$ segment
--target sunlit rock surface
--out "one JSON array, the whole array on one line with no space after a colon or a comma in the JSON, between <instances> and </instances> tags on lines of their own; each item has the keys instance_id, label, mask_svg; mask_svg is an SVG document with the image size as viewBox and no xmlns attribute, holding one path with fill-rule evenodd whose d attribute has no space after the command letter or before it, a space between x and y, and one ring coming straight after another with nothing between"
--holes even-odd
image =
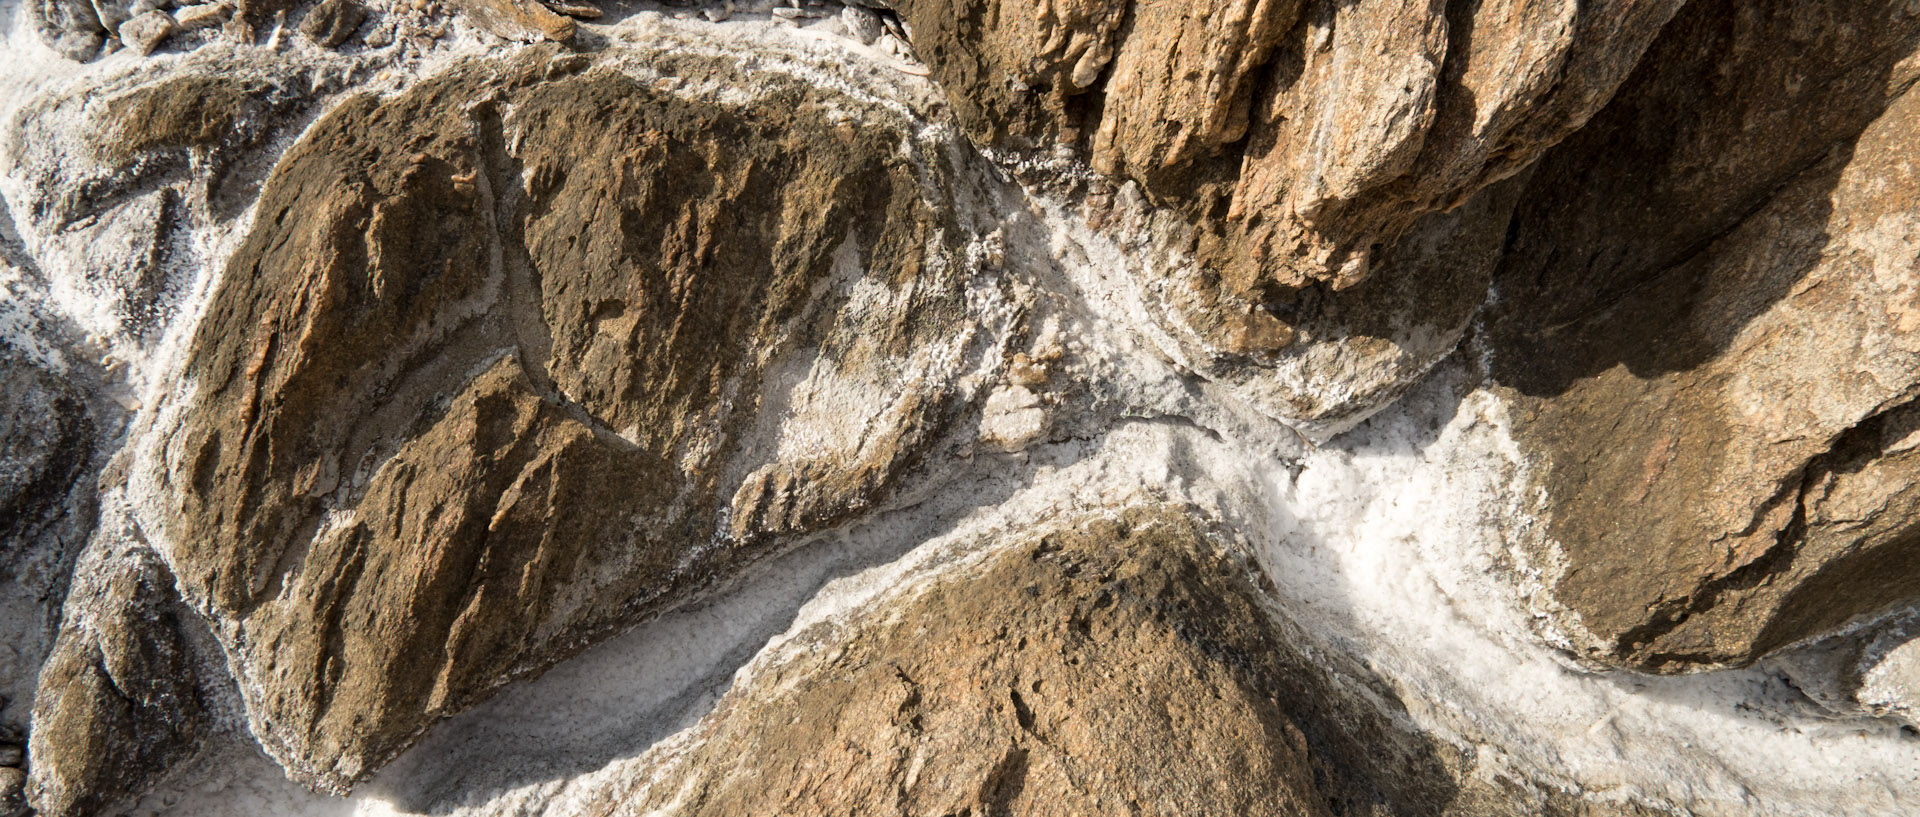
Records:
<instances>
[{"instance_id":1,"label":"sunlit rock surface","mask_svg":"<svg viewBox=\"0 0 1920 817\"><path fill-rule=\"evenodd\" d=\"M955 0L831 3L340 2L0 3L0 815L691 814L1884 815L1920 810L1920 663L1913 636L1920 581L1920 179L1914 169L1920 11L1906 2L1010 2Z\"/></svg>"}]
</instances>

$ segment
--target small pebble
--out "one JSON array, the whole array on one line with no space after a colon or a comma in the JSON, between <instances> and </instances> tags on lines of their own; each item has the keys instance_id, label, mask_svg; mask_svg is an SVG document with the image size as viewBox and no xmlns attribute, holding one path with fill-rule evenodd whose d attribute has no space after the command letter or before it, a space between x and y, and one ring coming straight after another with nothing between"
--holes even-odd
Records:
<instances>
[{"instance_id":1,"label":"small pebble","mask_svg":"<svg viewBox=\"0 0 1920 817\"><path fill-rule=\"evenodd\" d=\"M16 744L0 744L0 767L19 767L24 763L25 757L24 747Z\"/></svg>"},{"instance_id":2,"label":"small pebble","mask_svg":"<svg viewBox=\"0 0 1920 817\"><path fill-rule=\"evenodd\" d=\"M702 16L710 22L718 23L728 20L730 15L726 10L718 8L710 8L702 11Z\"/></svg>"},{"instance_id":3,"label":"small pebble","mask_svg":"<svg viewBox=\"0 0 1920 817\"><path fill-rule=\"evenodd\" d=\"M173 15L176 24L181 31L192 31L217 26L224 22L231 13L231 6L223 2L218 3L207 3L182 7L176 10Z\"/></svg>"},{"instance_id":4,"label":"small pebble","mask_svg":"<svg viewBox=\"0 0 1920 817\"><path fill-rule=\"evenodd\" d=\"M870 45L883 33L884 27L878 14L867 8L855 5L848 5L842 9L840 19L851 37L863 44Z\"/></svg>"}]
</instances>

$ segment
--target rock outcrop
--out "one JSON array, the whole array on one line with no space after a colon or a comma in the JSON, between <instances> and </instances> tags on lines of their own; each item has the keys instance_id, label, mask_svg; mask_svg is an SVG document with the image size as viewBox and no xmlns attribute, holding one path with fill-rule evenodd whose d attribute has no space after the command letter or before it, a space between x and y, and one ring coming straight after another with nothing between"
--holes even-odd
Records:
<instances>
[{"instance_id":1,"label":"rock outcrop","mask_svg":"<svg viewBox=\"0 0 1920 817\"><path fill-rule=\"evenodd\" d=\"M1920 19L1903 3L1781 4L1696 3L1674 22L1609 108L1540 164L1518 206L1487 338L1495 379L1512 402L1516 434L1537 460L1552 551L1540 559L1558 572L1555 596L1591 658L1665 672L1747 662L1770 650L1916 599L1913 400L1920 391L1920 228L1914 217L1920 198L1912 135L1920 123L1920 100L1909 91L1920 76Z\"/></svg>"},{"instance_id":2,"label":"rock outcrop","mask_svg":"<svg viewBox=\"0 0 1920 817\"><path fill-rule=\"evenodd\" d=\"M954 0L902 0L895 4L912 27L914 47L951 96L957 117L978 140L1017 149L1074 145L1099 171L1140 184L1148 199L1183 214L1182 235L1172 242L1197 265L1154 287L1172 332L1191 338L1190 361L1204 374L1233 383L1264 410L1319 435L1342 430L1392 399L1453 346L1430 338L1457 336L1484 293L1491 259L1469 250L1454 271L1430 257L1437 242L1477 245L1501 234L1505 209L1438 223L1429 217L1459 207L1478 191L1523 169L1604 105L1680 1L1425 4L1230 0L1207 4L1068 4ZM1329 361L1382 384L1343 392L1315 376Z\"/></svg>"},{"instance_id":3,"label":"rock outcrop","mask_svg":"<svg viewBox=\"0 0 1920 817\"><path fill-rule=\"evenodd\" d=\"M539 51L509 61L469 61L394 98L352 98L313 126L266 182L254 224L193 338L177 420L152 455L163 488L166 554L187 599L212 619L233 657L257 734L292 772L318 785L341 788L381 764L440 717L459 711L512 677L538 671L613 630L698 595L795 535L833 525L882 502L936 444L968 391L958 381L995 341L967 303L994 285L970 277L953 211L927 191L950 190L942 143L920 141L893 115L790 81L770 80L750 103L719 104L673 95L585 58ZM676 63L680 75L732 70L726 62Z\"/></svg>"},{"instance_id":4,"label":"rock outcrop","mask_svg":"<svg viewBox=\"0 0 1920 817\"><path fill-rule=\"evenodd\" d=\"M175 763L195 750L205 724L194 661L179 631L182 609L164 568L144 547L107 536L103 550L82 563L84 583L75 587L67 603L66 624L40 672L40 689L35 698L30 753L32 760L28 797L40 813L56 817L109 813L111 807L144 793Z\"/></svg>"},{"instance_id":5,"label":"rock outcrop","mask_svg":"<svg viewBox=\"0 0 1920 817\"><path fill-rule=\"evenodd\" d=\"M1272 622L1245 562L1226 553L1187 510L1165 506L1059 520L1008 543L979 567L949 576L842 627L815 635L793 659L758 671L702 723L699 748L641 791L584 813L884 815L985 814L1406 815L1446 814L1459 789L1442 760L1443 749L1395 727L1382 713L1339 701L1361 681L1338 677L1337 662L1315 661Z\"/></svg>"},{"instance_id":6,"label":"rock outcrop","mask_svg":"<svg viewBox=\"0 0 1920 817\"><path fill-rule=\"evenodd\" d=\"M1906 813L1920 804L1920 331L1920 9L1910 0L1458 0L1202 0L1192 3L989 0L770 0L620 8L538 0L238 0L178 8L164 0L26 0L1 15L0 97L0 815L292 813L299 798L374 797L386 812L504 814L1257 814L1372 817ZM510 702L605 694L613 728L561 723L532 748L462 745L472 732L519 738ZM647 663L602 689L555 668L610 640L586 661ZM185 769L217 800L180 799Z\"/></svg>"}]
</instances>

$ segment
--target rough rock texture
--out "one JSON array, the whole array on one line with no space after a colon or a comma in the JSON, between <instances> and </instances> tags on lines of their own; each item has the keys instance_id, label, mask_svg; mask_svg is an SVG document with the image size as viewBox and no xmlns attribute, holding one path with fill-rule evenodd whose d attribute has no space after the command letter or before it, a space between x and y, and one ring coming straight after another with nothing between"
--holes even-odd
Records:
<instances>
[{"instance_id":1,"label":"rough rock texture","mask_svg":"<svg viewBox=\"0 0 1920 817\"><path fill-rule=\"evenodd\" d=\"M1609 109L1542 163L1518 206L1489 339L1495 378L1511 397L1517 436L1537 456L1558 575L1555 591L1590 656L1666 672L1738 662L1916 597L1914 415L1908 405L1920 392L1920 220L1920 180L1913 150L1920 100L1909 91L1919 74L1920 18L1903 2L1821 4L1696 3L1675 21Z\"/></svg>"},{"instance_id":2,"label":"rough rock texture","mask_svg":"<svg viewBox=\"0 0 1920 817\"><path fill-rule=\"evenodd\" d=\"M109 33L89 0L34 0L29 7L38 33L45 42L62 56L77 60L89 60L99 52Z\"/></svg>"},{"instance_id":3,"label":"rough rock texture","mask_svg":"<svg viewBox=\"0 0 1920 817\"><path fill-rule=\"evenodd\" d=\"M556 13L535 0L456 0L457 7L476 25L492 34L511 41L536 42L543 40L566 42L574 36L576 24L572 19Z\"/></svg>"},{"instance_id":4,"label":"rough rock texture","mask_svg":"<svg viewBox=\"0 0 1920 817\"><path fill-rule=\"evenodd\" d=\"M1160 508L1056 521L1050 531L1000 549L985 563L886 606L787 662L762 671L719 706L702 727L700 749L634 799L609 801L589 814L661 810L676 814L917 815L921 814L1400 815L1445 813L1459 791L1434 747L1372 712L1342 705L1332 662L1316 664L1271 621L1244 562L1218 551L1213 538L1182 508Z\"/></svg>"},{"instance_id":5,"label":"rough rock texture","mask_svg":"<svg viewBox=\"0 0 1920 817\"><path fill-rule=\"evenodd\" d=\"M137 21L187 26L157 0L0 0L0 195L0 817L27 776L41 814L178 814L807 814L1880 815L1920 811L1920 522L1920 179L1914 170L1920 7L1903 1L1695 0L1207 0L1187 4L951 0L594 6L514 0L365 4L375 31L349 47L361 5L343 0L248 0L198 7L174 54L144 55Z\"/></svg>"},{"instance_id":6,"label":"rough rock texture","mask_svg":"<svg viewBox=\"0 0 1920 817\"><path fill-rule=\"evenodd\" d=\"M957 117L979 140L1018 148L1057 143L1079 146L1097 169L1141 184L1148 198L1185 214L1183 244L1200 266L1155 289L1175 333L1192 336L1192 363L1205 374L1234 382L1263 409L1319 435L1342 430L1393 398L1452 346L1424 339L1457 334L1483 294L1489 260L1470 258L1436 276L1421 251L1449 227L1468 245L1499 232L1503 209L1442 227L1421 218L1458 207L1477 191L1522 169L1601 108L1680 1L1432 3L1241 0L1196 4L1061 4L970 0L904 0L895 5L912 26L915 49L953 98ZM1322 368L1316 359L1341 358L1346 369L1392 385L1333 396L1302 369ZM1380 297L1352 289L1371 278L1388 291L1419 291L1425 298ZM1256 370L1278 365L1280 383L1261 382ZM1420 324L1409 333L1381 332L1381 324Z\"/></svg>"},{"instance_id":7,"label":"rough rock texture","mask_svg":"<svg viewBox=\"0 0 1920 817\"><path fill-rule=\"evenodd\" d=\"M97 432L81 396L46 369L9 355L0 356L0 640L0 730L0 744L16 740L29 721L37 668L45 660L57 628L74 561L93 529L95 503L91 482Z\"/></svg>"},{"instance_id":8,"label":"rough rock texture","mask_svg":"<svg viewBox=\"0 0 1920 817\"><path fill-rule=\"evenodd\" d=\"M462 709L511 677L544 668L611 629L688 598L767 552L785 535L832 525L883 499L943 431L979 322L960 323L966 274L946 243L958 239L923 191L945 187L887 119L852 125L820 91L773 82L747 110L672 97L583 58L534 53L509 63L471 62L392 99L354 98L317 123L282 161L193 341L185 372L195 385L156 459L165 486L168 557L189 600L219 623L261 739L298 776L339 787L377 766L441 716Z\"/></svg>"},{"instance_id":9,"label":"rough rock texture","mask_svg":"<svg viewBox=\"0 0 1920 817\"><path fill-rule=\"evenodd\" d=\"M353 0L322 0L301 23L301 31L318 45L330 48L335 47L347 41L366 19L366 10Z\"/></svg>"},{"instance_id":10,"label":"rough rock texture","mask_svg":"<svg viewBox=\"0 0 1920 817\"><path fill-rule=\"evenodd\" d=\"M143 547L133 546L95 555L85 583L75 588L67 604L68 623L41 671L31 734L29 798L41 814L63 817L109 813L112 805L146 791L172 763L195 750L205 720L192 659L178 631L182 610L163 566Z\"/></svg>"}]
</instances>

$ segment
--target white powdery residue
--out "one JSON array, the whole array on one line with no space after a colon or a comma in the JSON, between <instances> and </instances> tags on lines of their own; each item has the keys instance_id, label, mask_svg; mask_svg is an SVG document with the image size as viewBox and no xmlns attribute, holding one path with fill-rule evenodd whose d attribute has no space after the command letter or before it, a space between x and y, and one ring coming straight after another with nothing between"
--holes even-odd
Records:
<instances>
[{"instance_id":1,"label":"white powdery residue","mask_svg":"<svg viewBox=\"0 0 1920 817\"><path fill-rule=\"evenodd\" d=\"M1814 719L1792 706L1782 680L1758 669L1673 677L1583 671L1541 641L1532 628L1507 565L1511 541L1531 533L1515 523L1518 459L1496 398L1481 390L1453 399L1450 370L1365 426L1308 457L1297 479L1282 471L1269 476L1275 512L1262 560L1285 599L1328 614L1321 625L1341 633L1377 671L1404 689L1409 710L1423 726L1453 739L1493 748L1526 776L1598 797L1680 807L1695 814L1892 815L1920 799L1920 746L1889 725Z\"/></svg>"}]
</instances>

